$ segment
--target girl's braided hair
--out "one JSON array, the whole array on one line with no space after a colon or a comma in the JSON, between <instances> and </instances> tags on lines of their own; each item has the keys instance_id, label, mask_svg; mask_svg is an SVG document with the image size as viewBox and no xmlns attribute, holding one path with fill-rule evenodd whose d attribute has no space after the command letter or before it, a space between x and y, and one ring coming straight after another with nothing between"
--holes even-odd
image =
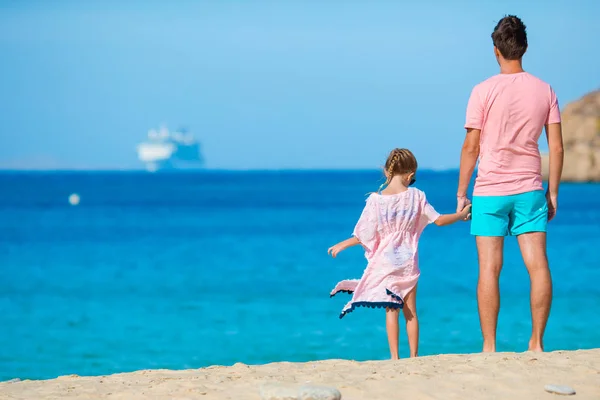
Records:
<instances>
[{"instance_id":1,"label":"girl's braided hair","mask_svg":"<svg viewBox=\"0 0 600 400\"><path fill-rule=\"evenodd\" d=\"M389 184L394 176L410 173L416 173L416 171L418 166L417 161L414 155L410 150L402 148L397 148L392 150L387 159L383 170L386 172L386 182L380 186L379 191L381 191L383 187Z\"/></svg>"}]
</instances>

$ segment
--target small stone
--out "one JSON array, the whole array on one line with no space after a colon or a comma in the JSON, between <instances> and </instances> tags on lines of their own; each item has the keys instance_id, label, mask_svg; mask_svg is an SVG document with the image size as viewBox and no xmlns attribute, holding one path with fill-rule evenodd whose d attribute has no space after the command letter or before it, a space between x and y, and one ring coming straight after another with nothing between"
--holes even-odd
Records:
<instances>
[{"instance_id":1,"label":"small stone","mask_svg":"<svg viewBox=\"0 0 600 400\"><path fill-rule=\"evenodd\" d=\"M341 400L341 394L336 388L330 387L319 386L305 385L300 388L299 393L298 400Z\"/></svg>"},{"instance_id":2,"label":"small stone","mask_svg":"<svg viewBox=\"0 0 600 400\"><path fill-rule=\"evenodd\" d=\"M544 388L547 392L560 395L575 395L576 391L572 388L568 386L562 385L546 385Z\"/></svg>"},{"instance_id":3,"label":"small stone","mask_svg":"<svg viewBox=\"0 0 600 400\"><path fill-rule=\"evenodd\" d=\"M293 386L288 386L280 384L269 383L261 386L260 393L262 400L298 400L298 389Z\"/></svg>"}]
</instances>

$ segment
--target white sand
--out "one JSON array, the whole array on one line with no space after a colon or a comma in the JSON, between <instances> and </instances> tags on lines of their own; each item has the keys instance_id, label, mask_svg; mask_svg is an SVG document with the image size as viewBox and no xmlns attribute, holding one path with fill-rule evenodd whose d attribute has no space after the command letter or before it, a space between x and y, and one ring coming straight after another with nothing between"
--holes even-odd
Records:
<instances>
[{"instance_id":1,"label":"white sand","mask_svg":"<svg viewBox=\"0 0 600 400\"><path fill-rule=\"evenodd\" d=\"M510 353L462 355L444 355L396 361L360 362L334 360L305 363L277 363L260 366L236 365L232 367L212 367L185 371L153 370L97 377L66 376L51 380L0 383L0 399L165 399L215 399L258 400L261 383L280 382L295 384L309 383L338 387L344 400L433 399L506 399L511 400L560 399L565 397L544 392L545 384L569 385L578 391L573 400L600 399L600 349L582 351L538 354L530 353Z\"/></svg>"}]
</instances>

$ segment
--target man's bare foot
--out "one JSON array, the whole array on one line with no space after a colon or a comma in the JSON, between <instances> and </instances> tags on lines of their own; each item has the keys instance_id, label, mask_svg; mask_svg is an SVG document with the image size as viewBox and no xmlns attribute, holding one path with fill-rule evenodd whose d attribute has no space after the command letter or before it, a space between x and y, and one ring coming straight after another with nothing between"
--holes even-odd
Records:
<instances>
[{"instance_id":1,"label":"man's bare foot","mask_svg":"<svg viewBox=\"0 0 600 400\"><path fill-rule=\"evenodd\" d=\"M489 344L484 342L482 352L487 353L492 353L496 352L496 348L495 344Z\"/></svg>"},{"instance_id":2,"label":"man's bare foot","mask_svg":"<svg viewBox=\"0 0 600 400\"><path fill-rule=\"evenodd\" d=\"M530 341L528 351L533 352L544 352L543 346L542 344L538 342Z\"/></svg>"},{"instance_id":3,"label":"man's bare foot","mask_svg":"<svg viewBox=\"0 0 600 400\"><path fill-rule=\"evenodd\" d=\"M533 352L544 352L543 348L541 347L530 347L528 350L528 351Z\"/></svg>"}]
</instances>

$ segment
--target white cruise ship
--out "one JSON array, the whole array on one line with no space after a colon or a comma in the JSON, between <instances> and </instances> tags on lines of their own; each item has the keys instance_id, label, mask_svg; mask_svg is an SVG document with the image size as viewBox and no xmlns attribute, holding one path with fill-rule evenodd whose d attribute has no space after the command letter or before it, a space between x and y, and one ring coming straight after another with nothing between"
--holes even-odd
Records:
<instances>
[{"instance_id":1,"label":"white cruise ship","mask_svg":"<svg viewBox=\"0 0 600 400\"><path fill-rule=\"evenodd\" d=\"M146 141L137 145L137 150L138 158L145 166L146 170L153 172L166 169L179 169L202 168L204 165L204 159L202 155L200 143L189 133L184 130L179 130L171 133L166 127L162 127L158 130L150 130Z\"/></svg>"}]
</instances>

